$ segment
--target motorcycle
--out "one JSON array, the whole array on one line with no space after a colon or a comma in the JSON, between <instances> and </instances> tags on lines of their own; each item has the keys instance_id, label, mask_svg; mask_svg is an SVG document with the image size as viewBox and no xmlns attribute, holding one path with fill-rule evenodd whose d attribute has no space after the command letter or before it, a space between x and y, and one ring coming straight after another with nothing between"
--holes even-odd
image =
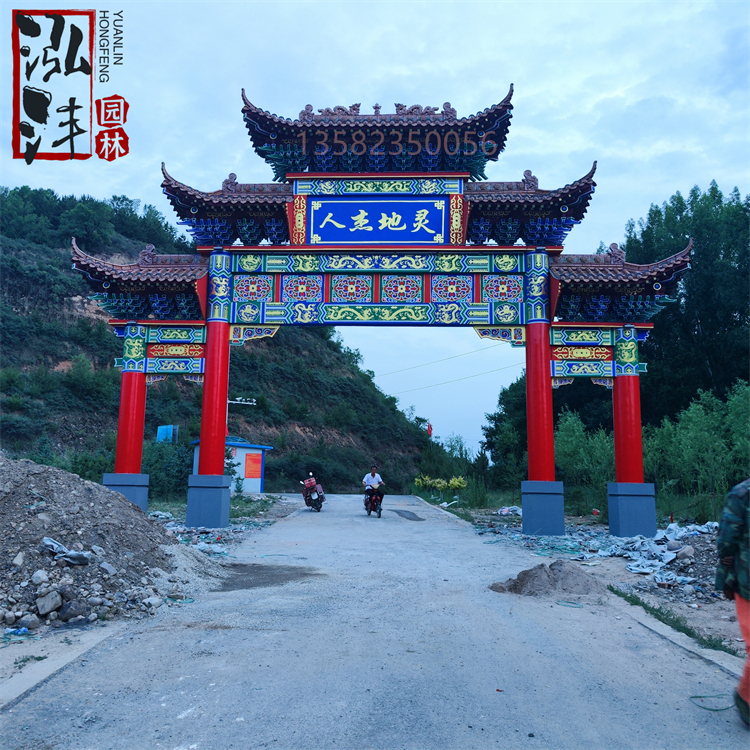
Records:
<instances>
[{"instance_id":1,"label":"motorcycle","mask_svg":"<svg viewBox=\"0 0 750 750\"><path fill-rule=\"evenodd\" d=\"M369 495L366 491L364 498L364 506L368 516L374 511L376 512L378 518L381 518L382 508L380 496L374 493ZM373 489L377 489L374 486Z\"/></svg>"},{"instance_id":2,"label":"motorcycle","mask_svg":"<svg viewBox=\"0 0 750 750\"><path fill-rule=\"evenodd\" d=\"M311 472L306 480L300 482L303 486L302 492L305 503L311 510L321 511L322 503L326 501L322 486L319 484Z\"/></svg>"}]
</instances>

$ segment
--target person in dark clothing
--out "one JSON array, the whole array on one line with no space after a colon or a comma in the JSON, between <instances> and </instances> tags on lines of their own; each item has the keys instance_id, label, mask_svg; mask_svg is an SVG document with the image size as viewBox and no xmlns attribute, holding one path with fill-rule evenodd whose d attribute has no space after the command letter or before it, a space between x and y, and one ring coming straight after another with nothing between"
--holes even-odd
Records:
<instances>
[{"instance_id":1,"label":"person in dark clothing","mask_svg":"<svg viewBox=\"0 0 750 750\"><path fill-rule=\"evenodd\" d=\"M735 602L738 621L745 644L746 651L750 654L750 478L736 486L728 493L722 513L717 540L718 563L715 584L716 589L723 592L727 598ZM746 658L743 674L734 693L734 701L740 716L745 725L750 726L750 659Z\"/></svg>"}]
</instances>

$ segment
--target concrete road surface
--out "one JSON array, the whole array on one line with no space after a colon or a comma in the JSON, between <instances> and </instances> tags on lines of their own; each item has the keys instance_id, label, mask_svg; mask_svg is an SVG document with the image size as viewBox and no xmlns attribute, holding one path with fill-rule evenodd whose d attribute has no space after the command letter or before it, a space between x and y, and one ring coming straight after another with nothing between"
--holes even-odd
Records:
<instances>
[{"instance_id":1,"label":"concrete road surface","mask_svg":"<svg viewBox=\"0 0 750 750\"><path fill-rule=\"evenodd\" d=\"M748 735L732 711L710 712L690 703L689 696L730 695L737 678L640 625L620 600L598 603L595 598L581 609L561 606L555 600L494 593L487 587L543 560L526 551L483 542L466 523L413 497L386 496L383 518L366 517L360 495L330 496L321 513L300 511L245 541L236 558L239 568L228 591L214 593L196 603L166 611L100 643L13 704L0 714L0 746L10 749L141 750L227 750L231 748L507 748L571 750L748 748ZM714 705L730 705L729 696Z\"/></svg>"}]
</instances>

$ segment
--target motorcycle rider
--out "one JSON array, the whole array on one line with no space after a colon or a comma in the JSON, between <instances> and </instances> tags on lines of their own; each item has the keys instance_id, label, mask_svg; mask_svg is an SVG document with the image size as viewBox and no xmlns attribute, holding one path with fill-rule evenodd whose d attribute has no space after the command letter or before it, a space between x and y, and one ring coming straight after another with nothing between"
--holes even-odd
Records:
<instances>
[{"instance_id":1,"label":"motorcycle rider","mask_svg":"<svg viewBox=\"0 0 750 750\"><path fill-rule=\"evenodd\" d=\"M377 466L372 464L370 473L366 474L362 482L365 488L365 494L372 499L374 495L377 498L377 502L382 503L384 495L383 487L384 483L377 470Z\"/></svg>"}]
</instances>

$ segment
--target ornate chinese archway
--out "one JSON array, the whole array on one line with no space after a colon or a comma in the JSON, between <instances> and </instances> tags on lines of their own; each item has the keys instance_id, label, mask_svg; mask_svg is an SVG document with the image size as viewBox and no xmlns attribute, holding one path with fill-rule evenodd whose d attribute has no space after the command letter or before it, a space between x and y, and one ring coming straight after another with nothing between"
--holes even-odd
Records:
<instances>
[{"instance_id":1,"label":"ornate chinese archway","mask_svg":"<svg viewBox=\"0 0 750 750\"><path fill-rule=\"evenodd\" d=\"M563 487L555 478L551 390L585 376L613 390L617 481L608 485L611 533L625 536L656 533L654 487L643 482L639 379L646 366L638 360L638 346L689 264L690 247L665 261L643 266L627 263L616 244L600 256L564 254L562 240L583 217L594 190L594 168L581 179L557 190L542 190L529 170L519 182L484 182L484 166L501 152L510 122L512 89L500 104L461 120L447 103L442 109L398 106L396 114L360 114L359 105L314 111L309 104L294 121L270 115L244 100L243 114L256 152L269 163L279 184L240 184L232 173L217 192L201 192L174 180L163 167L165 194L198 243L197 256L158 256L149 246L134 265L118 266L89 257L73 246L74 267L85 273L96 290L95 299L112 314L116 333L124 338L123 378L115 473L104 478L144 506L148 480L140 473L146 383L175 374L204 383L199 474L191 476L188 497L188 525L223 526L228 523L229 485L223 471L230 345L273 334L282 325L472 326L479 335L526 348L529 474L522 486L525 534L564 534Z\"/></svg>"}]
</instances>

